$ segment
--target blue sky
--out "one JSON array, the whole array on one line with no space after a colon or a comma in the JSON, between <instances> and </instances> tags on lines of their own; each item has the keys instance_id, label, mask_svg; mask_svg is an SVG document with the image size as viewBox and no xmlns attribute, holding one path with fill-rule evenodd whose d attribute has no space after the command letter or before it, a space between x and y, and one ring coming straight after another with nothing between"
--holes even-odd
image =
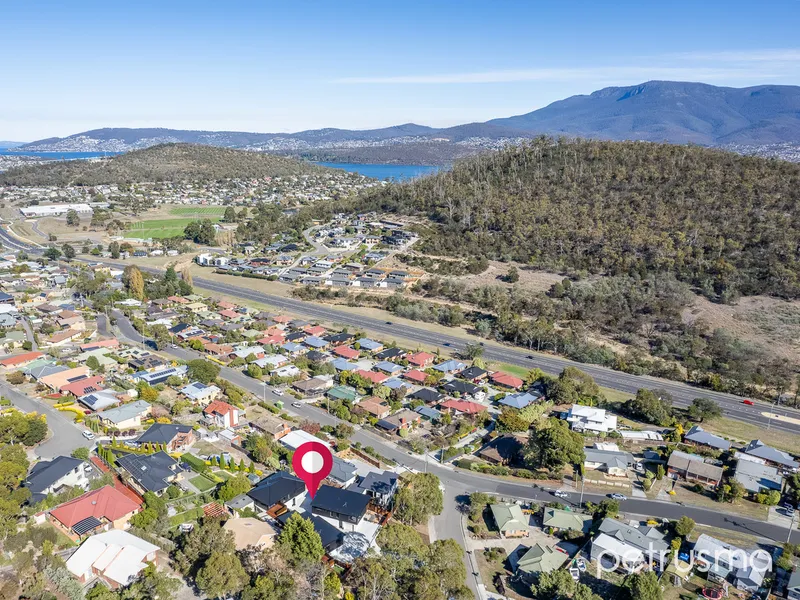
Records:
<instances>
[{"instance_id":1,"label":"blue sky","mask_svg":"<svg viewBox=\"0 0 800 600\"><path fill-rule=\"evenodd\" d=\"M407 122L444 126L529 112L561 98L609 86L633 84L652 79L701 81L718 85L743 86L765 83L800 84L800 0L655 2L553 0L548 2L472 1L272 2L201 1L42 2L6 2L0 14L3 66L0 76L0 139L26 141L102 127L166 127L215 130L294 131L323 127L372 128Z\"/></svg>"}]
</instances>

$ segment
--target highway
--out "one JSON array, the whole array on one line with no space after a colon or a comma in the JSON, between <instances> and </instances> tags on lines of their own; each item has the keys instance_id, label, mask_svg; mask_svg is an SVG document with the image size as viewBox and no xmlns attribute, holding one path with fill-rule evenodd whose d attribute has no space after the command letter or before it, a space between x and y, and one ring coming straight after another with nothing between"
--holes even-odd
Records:
<instances>
[{"instance_id":1,"label":"highway","mask_svg":"<svg viewBox=\"0 0 800 600\"><path fill-rule=\"evenodd\" d=\"M231 283L224 284L196 276L193 280L194 286L208 291L269 305L279 310L284 310L311 318L365 329L390 339L397 337L414 340L448 351L459 351L468 343L484 342L484 359L520 366L529 369L538 368L547 373L557 376L566 366L573 366L591 375L599 385L635 395L639 388L663 389L671 394L677 407L686 407L697 397L711 398L720 405L725 416L741 421L792 433L800 433L800 410L783 407L776 407L756 401L754 406L745 405L741 397L699 388L683 383L652 377L634 375L591 364L581 363L553 355L535 352L487 341L477 337L467 340L461 337L428 331L424 325L414 326L387 321L342 311L331 306L259 292ZM780 420L768 417L768 412L797 421ZM144 271L160 273L160 269L140 267ZM117 266L126 264L103 261Z\"/></svg>"},{"instance_id":2,"label":"highway","mask_svg":"<svg viewBox=\"0 0 800 600\"><path fill-rule=\"evenodd\" d=\"M520 483L456 469L412 454L380 435L364 428L358 428L350 440L374 448L381 454L410 469L435 473L447 489L446 495L452 498L478 491L482 491L503 497L543 502L557 501L577 506L579 493L573 492L568 500L555 497L553 493L557 488L545 489L524 482ZM786 541L788 531L786 527L722 512L656 500L631 498L621 503L621 508L626 514L672 519L687 515L700 524L732 530L773 540L781 543ZM290 397L276 395L271 387L246 375L240 370L221 367L221 377L265 400L287 402ZM289 407L288 412L324 425L335 425L341 421L321 408L303 403L301 407ZM453 537L460 528L460 513L452 507L447 508L434 522L438 533L448 532L445 537ZM120 339L140 344L147 340L133 328L130 322L122 313L115 311L116 324L121 333ZM160 351L182 360L190 360L204 357L201 353L179 347L169 348ZM599 502L607 496L585 493L584 501ZM792 540L800 543L800 533L793 531ZM101 329L108 330L105 320Z\"/></svg>"}]
</instances>

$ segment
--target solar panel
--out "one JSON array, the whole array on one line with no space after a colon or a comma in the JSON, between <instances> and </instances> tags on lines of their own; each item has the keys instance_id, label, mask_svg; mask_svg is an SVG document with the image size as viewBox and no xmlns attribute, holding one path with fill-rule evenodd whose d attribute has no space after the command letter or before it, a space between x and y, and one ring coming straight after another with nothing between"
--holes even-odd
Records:
<instances>
[{"instance_id":1,"label":"solar panel","mask_svg":"<svg viewBox=\"0 0 800 600\"><path fill-rule=\"evenodd\" d=\"M93 516L90 516L80 521L73 526L72 529L74 533L80 536L99 527L102 524L100 520Z\"/></svg>"}]
</instances>

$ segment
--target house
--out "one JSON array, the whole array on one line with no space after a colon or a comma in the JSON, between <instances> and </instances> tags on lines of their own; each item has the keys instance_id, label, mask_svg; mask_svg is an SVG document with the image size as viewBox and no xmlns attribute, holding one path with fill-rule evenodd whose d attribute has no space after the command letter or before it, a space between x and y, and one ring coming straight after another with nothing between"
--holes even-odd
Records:
<instances>
[{"instance_id":1,"label":"house","mask_svg":"<svg viewBox=\"0 0 800 600\"><path fill-rule=\"evenodd\" d=\"M288 510L278 516L278 521L285 525L288 520L295 514L299 514L304 518L309 520L313 523L314 530L320 537L323 547L327 553L330 553L338 548L343 544L344 538L343 532L323 518L307 512L301 514L294 510Z\"/></svg>"},{"instance_id":2,"label":"house","mask_svg":"<svg viewBox=\"0 0 800 600\"><path fill-rule=\"evenodd\" d=\"M91 393L78 397L79 402L94 411L100 411L118 405L121 401L117 391L110 389L101 389Z\"/></svg>"},{"instance_id":3,"label":"house","mask_svg":"<svg viewBox=\"0 0 800 600\"><path fill-rule=\"evenodd\" d=\"M412 369L402 375L402 377L420 385L424 384L427 379L430 376L426 373L417 369Z\"/></svg>"},{"instance_id":4,"label":"house","mask_svg":"<svg viewBox=\"0 0 800 600\"><path fill-rule=\"evenodd\" d=\"M421 415L408 409L404 409L399 412L382 419L377 422L377 426L391 432L398 432L401 430L410 429L413 424L419 424L421 421Z\"/></svg>"},{"instance_id":5,"label":"house","mask_svg":"<svg viewBox=\"0 0 800 600\"><path fill-rule=\"evenodd\" d=\"M734 479L743 485L748 492L755 494L765 491L778 490L780 493L783 489L783 477L780 473L777 468L746 460L740 460L737 462Z\"/></svg>"},{"instance_id":6,"label":"house","mask_svg":"<svg viewBox=\"0 0 800 600\"><path fill-rule=\"evenodd\" d=\"M732 578L737 588L743 590L751 592L757 591L763 582L765 574L771 570L771 557L765 551L760 550L750 553L740 548L721 541L706 534L701 534L695 543L694 550L695 563L707 573L708 580L716 582L725 582Z\"/></svg>"},{"instance_id":7,"label":"house","mask_svg":"<svg viewBox=\"0 0 800 600\"><path fill-rule=\"evenodd\" d=\"M500 371L490 374L490 380L495 386L507 389L518 390L524 385L524 381L517 377Z\"/></svg>"},{"instance_id":8,"label":"house","mask_svg":"<svg viewBox=\"0 0 800 600\"><path fill-rule=\"evenodd\" d=\"M162 367L165 365L164 360L157 356L148 353L130 358L128 361L128 366L138 371L153 371Z\"/></svg>"},{"instance_id":9,"label":"house","mask_svg":"<svg viewBox=\"0 0 800 600\"><path fill-rule=\"evenodd\" d=\"M143 433L139 437L135 442L138 446L146 443L159 444L165 444L169 452L183 451L189 447L195 440L192 427L188 425L154 423Z\"/></svg>"},{"instance_id":10,"label":"house","mask_svg":"<svg viewBox=\"0 0 800 600\"><path fill-rule=\"evenodd\" d=\"M143 419L147 418L151 413L151 405L145 401L140 400L124 404L97 414L104 426L120 429L120 430L140 427Z\"/></svg>"},{"instance_id":11,"label":"house","mask_svg":"<svg viewBox=\"0 0 800 600\"><path fill-rule=\"evenodd\" d=\"M101 340L85 343L80 345L79 348L82 352L87 352L99 349L104 349L108 350L119 347L119 341L115 338L110 339Z\"/></svg>"},{"instance_id":12,"label":"house","mask_svg":"<svg viewBox=\"0 0 800 600\"><path fill-rule=\"evenodd\" d=\"M434 366L433 369L434 369L445 374L451 374L459 372L466 368L465 364L459 361L455 360L448 360L446 361Z\"/></svg>"},{"instance_id":13,"label":"house","mask_svg":"<svg viewBox=\"0 0 800 600\"><path fill-rule=\"evenodd\" d=\"M591 529L593 521L592 516L550 507L544 507L542 522L543 527L550 528L556 531L562 530L579 531L588 534Z\"/></svg>"},{"instance_id":14,"label":"house","mask_svg":"<svg viewBox=\"0 0 800 600\"><path fill-rule=\"evenodd\" d=\"M230 404L220 400L214 400L207 405L203 410L203 414L208 422L219 427L225 428L238 426L239 422L239 410Z\"/></svg>"},{"instance_id":15,"label":"house","mask_svg":"<svg viewBox=\"0 0 800 600\"><path fill-rule=\"evenodd\" d=\"M414 409L422 418L428 421L438 421L441 419L442 413L437 410L424 405L422 405Z\"/></svg>"},{"instance_id":16,"label":"house","mask_svg":"<svg viewBox=\"0 0 800 600\"><path fill-rule=\"evenodd\" d=\"M441 389L447 394L468 397L475 397L481 400L485 395L481 389L481 388L471 383L456 379L454 379L445 383L444 384Z\"/></svg>"},{"instance_id":17,"label":"house","mask_svg":"<svg viewBox=\"0 0 800 600\"><path fill-rule=\"evenodd\" d=\"M667 471L670 477L674 479L684 479L690 481L694 481L715 487L719 485L723 475L723 468L712 464L706 463L701 456L682 452L677 450L672 452L667 463Z\"/></svg>"},{"instance_id":18,"label":"house","mask_svg":"<svg viewBox=\"0 0 800 600\"><path fill-rule=\"evenodd\" d=\"M84 337L84 332L74 329L66 329L61 331L56 332L45 341L44 345L51 347L60 347L65 345L78 337Z\"/></svg>"},{"instance_id":19,"label":"house","mask_svg":"<svg viewBox=\"0 0 800 600\"><path fill-rule=\"evenodd\" d=\"M75 368L67 369L38 378L39 383L43 384L53 390L60 390L61 387L70 383L89 376L91 372L89 368L85 366L80 366Z\"/></svg>"},{"instance_id":20,"label":"house","mask_svg":"<svg viewBox=\"0 0 800 600\"><path fill-rule=\"evenodd\" d=\"M267 412L265 412L256 418L250 420L250 425L268 435L275 440L279 440L287 434L291 432L291 426L279 417Z\"/></svg>"},{"instance_id":21,"label":"house","mask_svg":"<svg viewBox=\"0 0 800 600\"><path fill-rule=\"evenodd\" d=\"M477 455L488 462L501 465L506 465L515 461L518 457L520 452L527 442L527 437L521 435L505 434L493 439L480 450Z\"/></svg>"},{"instance_id":22,"label":"house","mask_svg":"<svg viewBox=\"0 0 800 600\"><path fill-rule=\"evenodd\" d=\"M399 372L403 370L403 368L401 365L394 363L390 361L379 361L374 365L374 369L381 371L388 374L392 375Z\"/></svg>"},{"instance_id":23,"label":"house","mask_svg":"<svg viewBox=\"0 0 800 600\"><path fill-rule=\"evenodd\" d=\"M349 360L356 359L360 356L360 352L348 346L338 346L333 350L333 354L338 356Z\"/></svg>"},{"instance_id":24,"label":"house","mask_svg":"<svg viewBox=\"0 0 800 600\"><path fill-rule=\"evenodd\" d=\"M440 402L444 399L445 395L435 390L428 388L422 388L406 396L410 400L420 400L427 404L436 404Z\"/></svg>"},{"instance_id":25,"label":"house","mask_svg":"<svg viewBox=\"0 0 800 600\"><path fill-rule=\"evenodd\" d=\"M307 346L314 349L318 350L327 349L330 343L326 340L316 336L307 336L303 342Z\"/></svg>"},{"instance_id":26,"label":"house","mask_svg":"<svg viewBox=\"0 0 800 600\"><path fill-rule=\"evenodd\" d=\"M413 365L422 369L426 368L431 365L434 361L436 357L432 354L424 352L417 352L412 354L411 354L406 357L409 363L409 364Z\"/></svg>"},{"instance_id":27,"label":"house","mask_svg":"<svg viewBox=\"0 0 800 600\"><path fill-rule=\"evenodd\" d=\"M377 472L371 470L357 486L358 490L369 496L379 505L383 507L387 507L391 504L392 499L398 488L399 476L395 473L389 471Z\"/></svg>"},{"instance_id":28,"label":"house","mask_svg":"<svg viewBox=\"0 0 800 600\"><path fill-rule=\"evenodd\" d=\"M207 404L215 400L221 395L222 391L220 388L215 385L209 385L199 382L193 382L180 389L180 393L192 402L200 404Z\"/></svg>"},{"instance_id":29,"label":"house","mask_svg":"<svg viewBox=\"0 0 800 600\"><path fill-rule=\"evenodd\" d=\"M94 392L99 392L103 387L104 376L100 375L96 375L90 377L82 378L72 382L62 385L59 389L60 393L71 395L78 398Z\"/></svg>"},{"instance_id":30,"label":"house","mask_svg":"<svg viewBox=\"0 0 800 600\"><path fill-rule=\"evenodd\" d=\"M383 350L378 352L374 355L377 360L382 361L395 361L403 359L407 355L406 351L396 347L394 348L387 348Z\"/></svg>"},{"instance_id":31,"label":"house","mask_svg":"<svg viewBox=\"0 0 800 600\"><path fill-rule=\"evenodd\" d=\"M567 415L566 419L570 424L572 429L579 431L585 431L609 432L615 430L617 426L617 417L607 413L606 409L579 405L572 405Z\"/></svg>"},{"instance_id":32,"label":"house","mask_svg":"<svg viewBox=\"0 0 800 600\"><path fill-rule=\"evenodd\" d=\"M629 572L636 571L646 564L654 562L659 565L665 564L669 550L669 545L664 539L664 534L652 527L641 527L628 524L606 517L602 522L599 528L597 536L592 540L591 545L590 557L592 561L599 561L603 557L613 557L617 559L622 570Z\"/></svg>"},{"instance_id":33,"label":"house","mask_svg":"<svg viewBox=\"0 0 800 600\"><path fill-rule=\"evenodd\" d=\"M532 583L543 573L548 573L556 570L562 567L569 559L568 555L550 546L544 546L538 543L526 550L518 559L516 564L515 575L527 582Z\"/></svg>"},{"instance_id":34,"label":"house","mask_svg":"<svg viewBox=\"0 0 800 600\"><path fill-rule=\"evenodd\" d=\"M376 352L381 351L384 347L382 343L372 340L368 338L361 338L356 341L361 349L371 352Z\"/></svg>"},{"instance_id":35,"label":"house","mask_svg":"<svg viewBox=\"0 0 800 600\"><path fill-rule=\"evenodd\" d=\"M44 460L37 463L32 467L25 480L24 485L31 493L30 503L34 504L42 500L49 494L57 493L67 487L77 487L86 489L90 483L87 474L88 464L82 460L64 456L59 456L49 460Z\"/></svg>"},{"instance_id":36,"label":"house","mask_svg":"<svg viewBox=\"0 0 800 600\"><path fill-rule=\"evenodd\" d=\"M21 368L44 356L43 352L34 351L24 353L5 357L0 360L0 366L11 369L14 368Z\"/></svg>"},{"instance_id":37,"label":"house","mask_svg":"<svg viewBox=\"0 0 800 600\"><path fill-rule=\"evenodd\" d=\"M468 415L479 414L487 410L486 406L474 402L451 399L441 403L439 408L452 414L464 414Z\"/></svg>"},{"instance_id":38,"label":"house","mask_svg":"<svg viewBox=\"0 0 800 600\"><path fill-rule=\"evenodd\" d=\"M473 383L477 383L483 380L487 377L488 373L485 369L480 368L473 365L465 369L458 374L458 377Z\"/></svg>"},{"instance_id":39,"label":"house","mask_svg":"<svg viewBox=\"0 0 800 600\"><path fill-rule=\"evenodd\" d=\"M143 494L149 491L161 495L178 476L178 462L165 452L161 451L150 455L128 454L117 458L116 463L130 475L132 485L139 493Z\"/></svg>"},{"instance_id":40,"label":"house","mask_svg":"<svg viewBox=\"0 0 800 600\"><path fill-rule=\"evenodd\" d=\"M119 491L113 486L107 485L96 490L90 491L51 510L48 516L51 522L58 527L69 537L74 541L88 534L96 532L100 529L127 529L130 518L140 510L142 504L133 500L127 495Z\"/></svg>"},{"instance_id":41,"label":"house","mask_svg":"<svg viewBox=\"0 0 800 600\"><path fill-rule=\"evenodd\" d=\"M513 394L509 394L498 400L498 404L514 408L521 409L526 407L531 404L539 401L543 396L537 392L533 391L534 392L524 392Z\"/></svg>"},{"instance_id":42,"label":"house","mask_svg":"<svg viewBox=\"0 0 800 600\"><path fill-rule=\"evenodd\" d=\"M285 471L277 471L262 479L257 486L246 493L255 503L257 508L265 512L279 504L286 508L298 508L306 497L306 487L301 479Z\"/></svg>"},{"instance_id":43,"label":"house","mask_svg":"<svg viewBox=\"0 0 800 600\"><path fill-rule=\"evenodd\" d=\"M299 429L300 430L295 430L284 436L280 440L281 444L294 451L304 443L312 441L322 444L330 448L330 444L303 430Z\"/></svg>"},{"instance_id":44,"label":"house","mask_svg":"<svg viewBox=\"0 0 800 600\"><path fill-rule=\"evenodd\" d=\"M249 547L266 548L272 546L277 535L277 530L270 524L253 517L229 518L223 526L224 530L233 533L234 539L234 544L237 551L244 550Z\"/></svg>"},{"instance_id":45,"label":"house","mask_svg":"<svg viewBox=\"0 0 800 600\"><path fill-rule=\"evenodd\" d=\"M705 431L699 425L695 425L686 432L684 436L684 443L705 446L726 452L730 450L731 443L721 437Z\"/></svg>"},{"instance_id":46,"label":"house","mask_svg":"<svg viewBox=\"0 0 800 600\"><path fill-rule=\"evenodd\" d=\"M332 467L327 479L340 487L348 487L355 483L357 475L357 466L335 455L334 454Z\"/></svg>"},{"instance_id":47,"label":"house","mask_svg":"<svg viewBox=\"0 0 800 600\"><path fill-rule=\"evenodd\" d=\"M151 372L141 371L134 374L130 377L136 382L143 381L152 386L167 382L168 379L173 376L182 377L186 374L188 368L184 365L176 367L169 367L164 369Z\"/></svg>"},{"instance_id":48,"label":"house","mask_svg":"<svg viewBox=\"0 0 800 600\"><path fill-rule=\"evenodd\" d=\"M332 380L328 379L324 379L317 377L309 379L292 382L292 387L301 393L306 398L318 397L324 394L326 390L332 387Z\"/></svg>"},{"instance_id":49,"label":"house","mask_svg":"<svg viewBox=\"0 0 800 600\"><path fill-rule=\"evenodd\" d=\"M322 485L312 500L311 509L312 514L323 518L342 531L355 531L365 515L371 498L366 495L345 489Z\"/></svg>"},{"instance_id":50,"label":"house","mask_svg":"<svg viewBox=\"0 0 800 600\"><path fill-rule=\"evenodd\" d=\"M146 568L148 563L158 563L158 547L125 531L114 529L89 537L67 560L66 567L81 583L85 584L98 577L105 581L112 589L123 587L133 582L142 570Z\"/></svg>"},{"instance_id":51,"label":"house","mask_svg":"<svg viewBox=\"0 0 800 600\"><path fill-rule=\"evenodd\" d=\"M379 398L374 396L372 397L365 398L353 406L357 412L362 411L378 419L385 419L391 412L391 408Z\"/></svg>"},{"instance_id":52,"label":"house","mask_svg":"<svg viewBox=\"0 0 800 600\"><path fill-rule=\"evenodd\" d=\"M516 504L491 504L490 509L500 534L501 538L527 537L530 533L529 528L529 518L524 515L520 506Z\"/></svg>"},{"instance_id":53,"label":"house","mask_svg":"<svg viewBox=\"0 0 800 600\"><path fill-rule=\"evenodd\" d=\"M774 465L791 469L796 469L800 467L800 463L794 460L789 454L766 445L760 440L755 440L751 441L744 449L744 452L749 455L761 458Z\"/></svg>"},{"instance_id":54,"label":"house","mask_svg":"<svg viewBox=\"0 0 800 600\"><path fill-rule=\"evenodd\" d=\"M330 389L326 392L326 396L332 399L354 403L358 397L357 391L351 386L338 385Z\"/></svg>"},{"instance_id":55,"label":"house","mask_svg":"<svg viewBox=\"0 0 800 600\"><path fill-rule=\"evenodd\" d=\"M372 371L368 371L361 369L355 370L355 374L356 374L371 382L373 386L379 385L389 377L383 373L379 373Z\"/></svg>"},{"instance_id":56,"label":"house","mask_svg":"<svg viewBox=\"0 0 800 600\"><path fill-rule=\"evenodd\" d=\"M627 477L627 469L635 464L635 460L630 453L611 450L605 450L593 448L585 448L585 469L602 471L613 477Z\"/></svg>"}]
</instances>

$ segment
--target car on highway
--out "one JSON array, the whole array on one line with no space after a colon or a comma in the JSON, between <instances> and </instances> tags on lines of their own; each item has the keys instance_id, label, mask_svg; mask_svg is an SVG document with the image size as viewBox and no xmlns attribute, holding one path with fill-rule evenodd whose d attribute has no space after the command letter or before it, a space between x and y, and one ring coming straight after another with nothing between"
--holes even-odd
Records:
<instances>
[{"instance_id":1,"label":"car on highway","mask_svg":"<svg viewBox=\"0 0 800 600\"><path fill-rule=\"evenodd\" d=\"M84 437L88 440L93 440L95 436L93 432L86 430L82 432L83 437Z\"/></svg>"},{"instance_id":2,"label":"car on highway","mask_svg":"<svg viewBox=\"0 0 800 600\"><path fill-rule=\"evenodd\" d=\"M624 501L627 500L627 496L624 495L619 493L613 493L609 495L612 499L620 501Z\"/></svg>"},{"instance_id":3,"label":"car on highway","mask_svg":"<svg viewBox=\"0 0 800 600\"><path fill-rule=\"evenodd\" d=\"M569 497L569 493L560 490L556 490L553 494L555 496L561 498L567 498Z\"/></svg>"},{"instance_id":4,"label":"car on highway","mask_svg":"<svg viewBox=\"0 0 800 600\"><path fill-rule=\"evenodd\" d=\"M754 406L754 401L753 401L749 399L744 399L742 402L743 404L751 406Z\"/></svg>"},{"instance_id":5,"label":"car on highway","mask_svg":"<svg viewBox=\"0 0 800 600\"><path fill-rule=\"evenodd\" d=\"M300 402L294 402L290 405L293 407L296 408L300 408L304 405Z\"/></svg>"}]
</instances>

